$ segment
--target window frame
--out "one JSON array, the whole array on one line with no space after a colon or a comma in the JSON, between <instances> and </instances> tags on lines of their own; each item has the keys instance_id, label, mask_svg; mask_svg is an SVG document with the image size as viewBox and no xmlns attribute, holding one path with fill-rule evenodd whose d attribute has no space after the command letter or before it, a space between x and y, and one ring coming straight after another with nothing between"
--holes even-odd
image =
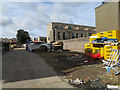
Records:
<instances>
[{"instance_id":1,"label":"window frame","mask_svg":"<svg viewBox=\"0 0 120 90\"><path fill-rule=\"evenodd\" d=\"M75 38L73 31L72 33L72 39Z\"/></svg>"},{"instance_id":2,"label":"window frame","mask_svg":"<svg viewBox=\"0 0 120 90\"><path fill-rule=\"evenodd\" d=\"M68 30L72 30L72 27L70 26L68 26Z\"/></svg>"},{"instance_id":3,"label":"window frame","mask_svg":"<svg viewBox=\"0 0 120 90\"><path fill-rule=\"evenodd\" d=\"M60 40L60 32L58 32L58 36L57 34L58 37L58 40Z\"/></svg>"},{"instance_id":4,"label":"window frame","mask_svg":"<svg viewBox=\"0 0 120 90\"><path fill-rule=\"evenodd\" d=\"M81 33L81 39L83 37L83 33Z\"/></svg>"},{"instance_id":5,"label":"window frame","mask_svg":"<svg viewBox=\"0 0 120 90\"><path fill-rule=\"evenodd\" d=\"M65 32L63 32L63 40L67 39L66 38Z\"/></svg>"},{"instance_id":6,"label":"window frame","mask_svg":"<svg viewBox=\"0 0 120 90\"><path fill-rule=\"evenodd\" d=\"M55 25L55 28L58 29L59 29L59 25Z\"/></svg>"},{"instance_id":7,"label":"window frame","mask_svg":"<svg viewBox=\"0 0 120 90\"><path fill-rule=\"evenodd\" d=\"M76 32L76 38L80 37L79 36L78 32L77 34Z\"/></svg>"}]
</instances>

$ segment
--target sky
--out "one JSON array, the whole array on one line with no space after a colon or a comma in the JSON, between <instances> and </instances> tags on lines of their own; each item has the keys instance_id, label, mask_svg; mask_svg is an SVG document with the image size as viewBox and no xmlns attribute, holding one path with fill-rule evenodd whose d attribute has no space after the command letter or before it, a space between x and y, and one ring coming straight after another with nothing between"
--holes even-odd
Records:
<instances>
[{"instance_id":1,"label":"sky","mask_svg":"<svg viewBox=\"0 0 120 90\"><path fill-rule=\"evenodd\" d=\"M52 22L60 22L74 24L82 25L95 26L95 8L102 4L100 3L102 2L3 2L2 5L2 13L0 17L0 27L2 27L2 35L1 37L11 38L16 37L17 31L19 29L23 29L26 31L28 31L31 37L31 38L41 36L46 36L47 34L47 25Z\"/></svg>"}]
</instances>

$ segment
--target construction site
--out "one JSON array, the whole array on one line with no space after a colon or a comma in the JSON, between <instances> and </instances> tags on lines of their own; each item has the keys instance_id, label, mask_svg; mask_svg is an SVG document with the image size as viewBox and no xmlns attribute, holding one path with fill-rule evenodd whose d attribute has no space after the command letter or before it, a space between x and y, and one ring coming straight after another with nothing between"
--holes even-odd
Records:
<instances>
[{"instance_id":1,"label":"construction site","mask_svg":"<svg viewBox=\"0 0 120 90\"><path fill-rule=\"evenodd\" d=\"M47 63L51 65L60 76L64 76L64 80L76 87L83 88L103 88L110 87L114 88L115 87L119 87L120 83L119 79L120 67L120 23L119 25L120 19L120 2L108 2L96 8L96 34L93 34L88 38L65 40L59 40L63 42L64 46L63 45L64 50L60 51L59 50L51 53L45 53L37 52L38 56L39 55L46 60ZM116 20L114 15L117 15ZM110 7L111 5L111 9L106 7ZM114 7L115 11L112 10ZM57 48L57 43L56 46ZM114 21L114 25L113 23Z\"/></svg>"},{"instance_id":2,"label":"construction site","mask_svg":"<svg viewBox=\"0 0 120 90\"><path fill-rule=\"evenodd\" d=\"M78 30L79 31L75 31L74 29L67 29L68 31L73 30L75 34L78 37L74 38L72 32L71 35L67 34L71 37L67 38L66 34L62 31L57 30L61 26L57 26L59 27L54 29L55 25L48 26L47 37L45 41L49 39L49 43L44 42L44 40L42 41L30 41L20 47L14 47L14 45L10 46L10 50L6 52L4 49L3 58L3 70L4 68L3 75L3 88L22 88L20 87L27 88L78 88L82 89L85 88L89 89L90 88L110 90L113 89L119 89L120 87L120 1L116 2L105 2L101 5L95 8L95 19L96 27L90 27L92 31L88 30L90 29L84 30L80 30L81 26L79 25ZM69 25L73 26L75 25L69 24L58 23L61 25ZM60 35L63 36L63 39L60 38ZM87 28L89 26L82 26L83 27ZM80 33L81 37L78 35ZM9 49L9 44L8 47L7 49ZM65 29L60 29L63 30ZM55 77L54 79L52 78Z\"/></svg>"},{"instance_id":3,"label":"construction site","mask_svg":"<svg viewBox=\"0 0 120 90\"><path fill-rule=\"evenodd\" d=\"M85 45L85 53L69 51L67 50L51 52L37 52L38 55L45 59L46 62L51 65L58 74L59 75L65 76L64 79L69 81L70 80L74 80L78 79L82 80L86 83L92 83L92 82L96 80L97 81L93 83L96 85L91 86L91 84L89 85L83 84L81 85L79 80L78 81L79 84L77 86L83 88L83 87L90 88L96 88L94 87L101 88L105 88L107 84L111 85L115 85L115 86L119 85L119 72L120 74L119 67L120 69L119 65L120 57L119 59L120 51L120 45L119 40L120 40L118 36L120 35L120 31L118 30L114 30L112 31L108 31L103 33L93 34L90 38L90 43L86 44ZM74 85L76 86L76 83L72 83ZM103 36L104 34L105 36L105 37ZM97 85L95 84L96 82L97 84Z\"/></svg>"}]
</instances>

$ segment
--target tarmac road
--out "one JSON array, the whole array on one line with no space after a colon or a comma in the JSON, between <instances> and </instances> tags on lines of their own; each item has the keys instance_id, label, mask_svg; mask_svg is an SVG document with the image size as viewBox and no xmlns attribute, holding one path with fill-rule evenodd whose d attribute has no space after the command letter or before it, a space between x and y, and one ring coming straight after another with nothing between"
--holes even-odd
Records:
<instances>
[{"instance_id":1,"label":"tarmac road","mask_svg":"<svg viewBox=\"0 0 120 90\"><path fill-rule=\"evenodd\" d=\"M47 64L43 59L36 54L32 52L26 51L23 49L14 49L16 50L12 50L4 54L3 53L2 62L2 88L73 88L69 84L64 82L58 77L56 72L54 71L52 67Z\"/></svg>"}]
</instances>

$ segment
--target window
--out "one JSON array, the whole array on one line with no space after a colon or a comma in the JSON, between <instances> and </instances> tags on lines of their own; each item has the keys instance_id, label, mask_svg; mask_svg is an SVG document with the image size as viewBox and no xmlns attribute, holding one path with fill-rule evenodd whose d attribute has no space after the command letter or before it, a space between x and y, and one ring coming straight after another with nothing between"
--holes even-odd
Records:
<instances>
[{"instance_id":1,"label":"window","mask_svg":"<svg viewBox=\"0 0 120 90\"><path fill-rule=\"evenodd\" d=\"M55 36L56 38L55 31L54 29L53 31L53 38L52 36L53 40L54 42L55 40Z\"/></svg>"},{"instance_id":2,"label":"window","mask_svg":"<svg viewBox=\"0 0 120 90\"><path fill-rule=\"evenodd\" d=\"M83 34L81 34L81 39L83 36Z\"/></svg>"},{"instance_id":3,"label":"window","mask_svg":"<svg viewBox=\"0 0 120 90\"><path fill-rule=\"evenodd\" d=\"M90 28L87 30L91 31L94 29Z\"/></svg>"},{"instance_id":4,"label":"window","mask_svg":"<svg viewBox=\"0 0 120 90\"><path fill-rule=\"evenodd\" d=\"M63 32L63 38L65 41L65 32Z\"/></svg>"},{"instance_id":5,"label":"window","mask_svg":"<svg viewBox=\"0 0 120 90\"><path fill-rule=\"evenodd\" d=\"M74 38L74 33L72 33L72 38Z\"/></svg>"},{"instance_id":6,"label":"window","mask_svg":"<svg viewBox=\"0 0 120 90\"><path fill-rule=\"evenodd\" d=\"M85 37L87 37L87 34L85 34Z\"/></svg>"},{"instance_id":7,"label":"window","mask_svg":"<svg viewBox=\"0 0 120 90\"><path fill-rule=\"evenodd\" d=\"M80 28L80 32L81 31L84 29Z\"/></svg>"},{"instance_id":8,"label":"window","mask_svg":"<svg viewBox=\"0 0 120 90\"><path fill-rule=\"evenodd\" d=\"M78 38L78 33L76 33L76 38Z\"/></svg>"},{"instance_id":9,"label":"window","mask_svg":"<svg viewBox=\"0 0 120 90\"><path fill-rule=\"evenodd\" d=\"M61 26L61 29L63 29L63 26Z\"/></svg>"},{"instance_id":10,"label":"window","mask_svg":"<svg viewBox=\"0 0 120 90\"><path fill-rule=\"evenodd\" d=\"M57 25L54 26L56 27L54 28L59 29L59 26Z\"/></svg>"},{"instance_id":11,"label":"window","mask_svg":"<svg viewBox=\"0 0 120 90\"><path fill-rule=\"evenodd\" d=\"M58 40L60 40L60 32L58 32Z\"/></svg>"},{"instance_id":12,"label":"window","mask_svg":"<svg viewBox=\"0 0 120 90\"><path fill-rule=\"evenodd\" d=\"M68 29L71 30L73 28L69 26L68 25Z\"/></svg>"},{"instance_id":13,"label":"window","mask_svg":"<svg viewBox=\"0 0 120 90\"><path fill-rule=\"evenodd\" d=\"M91 34L93 33L89 33L89 36L93 35Z\"/></svg>"}]
</instances>

